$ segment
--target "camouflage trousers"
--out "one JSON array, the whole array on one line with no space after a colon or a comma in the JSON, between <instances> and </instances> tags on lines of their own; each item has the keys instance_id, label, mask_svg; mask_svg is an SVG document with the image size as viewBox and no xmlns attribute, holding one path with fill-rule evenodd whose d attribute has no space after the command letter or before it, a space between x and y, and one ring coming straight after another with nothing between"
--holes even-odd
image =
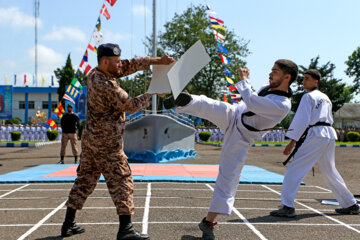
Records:
<instances>
[{"instance_id":1,"label":"camouflage trousers","mask_svg":"<svg viewBox=\"0 0 360 240\"><path fill-rule=\"evenodd\" d=\"M70 140L71 145L72 149L72 152L74 156L78 156L77 139L77 134L75 133L63 133L62 136L61 141L61 145L60 156L65 156L65 152L68 141Z\"/></svg>"},{"instance_id":2,"label":"camouflage trousers","mask_svg":"<svg viewBox=\"0 0 360 240\"><path fill-rule=\"evenodd\" d=\"M77 170L77 177L69 195L66 205L71 208L81 210L87 198L94 190L101 175L103 174L110 194L116 208L118 215L130 215L134 213L133 194L134 186L130 168L128 164L126 155L122 152L114 152L103 150L95 150L88 147L83 147L79 166Z\"/></svg>"}]
</instances>

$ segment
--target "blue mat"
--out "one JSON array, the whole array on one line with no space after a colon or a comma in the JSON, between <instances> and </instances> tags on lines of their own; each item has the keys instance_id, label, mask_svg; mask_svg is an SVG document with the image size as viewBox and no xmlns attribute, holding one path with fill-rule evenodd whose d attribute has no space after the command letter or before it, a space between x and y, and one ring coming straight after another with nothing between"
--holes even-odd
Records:
<instances>
[{"instance_id":1,"label":"blue mat","mask_svg":"<svg viewBox=\"0 0 360 240\"><path fill-rule=\"evenodd\" d=\"M47 177L45 176L77 165L71 164L46 164L19 171L16 171L1 175L0 176L0 183L18 183L61 182L74 182L76 176ZM240 183L249 184L282 184L283 180L283 175L268 171L265 169L254 166L245 165L242 172ZM184 176L148 176L141 175L137 176L133 176L133 180L137 182L155 182L159 181L176 182L207 182L212 183L216 181L216 177L206 177ZM99 182L103 182L105 181L102 175ZM177 166L182 164L173 164ZM306 183L302 182L303 186Z\"/></svg>"}]
</instances>

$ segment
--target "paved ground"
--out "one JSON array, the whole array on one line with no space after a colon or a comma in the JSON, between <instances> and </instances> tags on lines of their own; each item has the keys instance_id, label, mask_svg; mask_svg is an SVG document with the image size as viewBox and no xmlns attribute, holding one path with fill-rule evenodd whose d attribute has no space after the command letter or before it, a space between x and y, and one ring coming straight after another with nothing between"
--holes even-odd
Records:
<instances>
[{"instance_id":1,"label":"paved ground","mask_svg":"<svg viewBox=\"0 0 360 240\"><path fill-rule=\"evenodd\" d=\"M292 220L270 217L269 212L277 208L280 204L280 185L261 185L245 184L239 185L233 213L229 216L222 216L218 218L219 225L215 227L218 239L360 239L360 216L341 216L334 213L335 206L323 205L317 200L334 198L322 179L319 170L315 167L315 177L311 173L305 178L306 186L301 186L297 198L296 206L298 216ZM136 228L150 234L152 239L181 239L185 240L200 239L200 233L196 225L206 213L209 205L214 184L196 183L148 183L135 183L135 199L136 213L133 218ZM64 204L71 185L64 183L52 184L0 184L0 239L60 239L59 233L65 212ZM87 232L68 239L115 239L118 225L118 218L104 183L100 183L87 202L83 210L78 212L77 222L85 226ZM59 144L32 149L8 148L0 148L0 161L3 165L0 169L1 174L42 164L56 163L58 160ZM338 170L343 176L350 190L355 194L360 193L359 178L360 174L358 170L360 165L358 148L337 148L336 153ZM285 159L281 154L282 147L253 147L249 152L247 164L254 165L283 174L285 169L280 163ZM215 164L219 162L220 148L216 147L197 145L196 147L199 157L175 162L180 163ZM64 160L69 163L74 160L69 156Z\"/></svg>"}]
</instances>

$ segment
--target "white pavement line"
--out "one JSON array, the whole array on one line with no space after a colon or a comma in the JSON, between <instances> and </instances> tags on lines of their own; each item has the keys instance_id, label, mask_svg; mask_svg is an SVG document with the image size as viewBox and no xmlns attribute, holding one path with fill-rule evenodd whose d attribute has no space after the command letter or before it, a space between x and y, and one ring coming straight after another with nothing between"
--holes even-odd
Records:
<instances>
[{"instance_id":1,"label":"white pavement line","mask_svg":"<svg viewBox=\"0 0 360 240\"><path fill-rule=\"evenodd\" d=\"M300 200L295 200L294 202L316 213L324 217L328 218L328 219L337 223L354 231L358 233L360 233L360 230L357 229L350 226L350 225L336 219L327 215L322 212L318 210L308 206L300 202L298 201ZM275 193L279 195L281 195L281 193L277 191L272 189L269 187L262 185L262 186Z\"/></svg>"},{"instance_id":2,"label":"white pavement line","mask_svg":"<svg viewBox=\"0 0 360 240\"><path fill-rule=\"evenodd\" d=\"M56 208L42 219L36 224L20 237L19 236L18 240L22 240L26 238L28 236L33 232L36 230L47 220L64 206L67 200L62 203Z\"/></svg>"},{"instance_id":3,"label":"white pavement line","mask_svg":"<svg viewBox=\"0 0 360 240\"><path fill-rule=\"evenodd\" d=\"M12 190L11 191L0 196L0 199L12 193L17 191L30 185L31 184L27 184L25 185L24 185L16 189Z\"/></svg>"},{"instance_id":4,"label":"white pavement line","mask_svg":"<svg viewBox=\"0 0 360 240\"><path fill-rule=\"evenodd\" d=\"M319 186L315 186L315 187L328 192L331 193L332 193L331 190L324 188L323 188Z\"/></svg>"},{"instance_id":5,"label":"white pavement line","mask_svg":"<svg viewBox=\"0 0 360 240\"><path fill-rule=\"evenodd\" d=\"M232 210L236 215L240 217L241 220L245 223L247 227L251 229L259 238L263 240L267 240L267 238L266 238L251 224L238 210L233 207ZM214 192L214 188L212 187L208 184L205 185L208 187Z\"/></svg>"},{"instance_id":6,"label":"white pavement line","mask_svg":"<svg viewBox=\"0 0 360 240\"><path fill-rule=\"evenodd\" d=\"M147 192L145 204L144 213L142 223L142 234L147 234L148 230L148 229L149 211L151 195L151 183L148 183L147 188Z\"/></svg>"}]
</instances>

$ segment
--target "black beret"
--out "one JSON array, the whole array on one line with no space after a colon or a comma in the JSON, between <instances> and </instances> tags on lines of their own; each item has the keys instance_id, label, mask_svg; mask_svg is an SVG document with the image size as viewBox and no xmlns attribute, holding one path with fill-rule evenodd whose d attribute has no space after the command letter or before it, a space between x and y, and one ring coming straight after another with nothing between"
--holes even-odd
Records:
<instances>
[{"instance_id":1,"label":"black beret","mask_svg":"<svg viewBox=\"0 0 360 240\"><path fill-rule=\"evenodd\" d=\"M119 46L120 45L109 43L105 44L102 44L98 47L97 54L98 59L103 56L120 56L121 54L121 50Z\"/></svg>"}]
</instances>

